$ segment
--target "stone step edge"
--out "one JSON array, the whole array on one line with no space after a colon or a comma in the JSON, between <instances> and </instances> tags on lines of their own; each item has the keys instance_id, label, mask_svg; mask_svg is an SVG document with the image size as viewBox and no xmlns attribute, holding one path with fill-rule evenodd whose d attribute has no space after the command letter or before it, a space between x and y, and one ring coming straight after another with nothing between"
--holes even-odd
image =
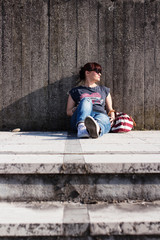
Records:
<instances>
[{"instance_id":1,"label":"stone step edge","mask_svg":"<svg viewBox=\"0 0 160 240\"><path fill-rule=\"evenodd\" d=\"M0 154L0 174L132 174L136 173L139 174L160 173L160 155L136 154L128 154L111 155L113 154L105 155L106 154L98 155L77 155L79 154L71 155L67 154L63 155L40 155L36 154L32 155L23 154L17 155L19 154Z\"/></svg>"},{"instance_id":2,"label":"stone step edge","mask_svg":"<svg viewBox=\"0 0 160 240\"><path fill-rule=\"evenodd\" d=\"M13 237L30 236L85 236L130 235L160 235L160 202L147 203L143 202L139 203L129 203L109 204L103 203L86 205L69 203L51 202L13 203L0 202L0 237Z\"/></svg>"}]
</instances>

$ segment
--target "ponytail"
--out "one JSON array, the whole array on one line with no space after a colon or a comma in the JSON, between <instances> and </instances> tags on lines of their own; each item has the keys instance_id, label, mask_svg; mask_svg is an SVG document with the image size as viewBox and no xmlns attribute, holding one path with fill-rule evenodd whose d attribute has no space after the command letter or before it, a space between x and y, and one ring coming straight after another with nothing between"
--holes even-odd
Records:
<instances>
[{"instance_id":1,"label":"ponytail","mask_svg":"<svg viewBox=\"0 0 160 240\"><path fill-rule=\"evenodd\" d=\"M85 71L86 71L84 67L81 67L81 70L79 72L79 76L81 81L84 80L85 80Z\"/></svg>"}]
</instances>

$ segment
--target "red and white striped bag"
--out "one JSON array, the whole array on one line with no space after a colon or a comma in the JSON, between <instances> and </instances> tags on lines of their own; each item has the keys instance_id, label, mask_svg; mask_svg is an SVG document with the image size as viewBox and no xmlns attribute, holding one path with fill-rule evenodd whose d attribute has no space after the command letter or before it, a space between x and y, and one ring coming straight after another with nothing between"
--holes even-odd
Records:
<instances>
[{"instance_id":1,"label":"red and white striped bag","mask_svg":"<svg viewBox=\"0 0 160 240\"><path fill-rule=\"evenodd\" d=\"M132 118L133 117L131 117L128 115L122 112L115 112L115 120L113 125L111 129L111 132L116 133L124 132L128 132L131 131L134 126L136 126L136 124Z\"/></svg>"}]
</instances>

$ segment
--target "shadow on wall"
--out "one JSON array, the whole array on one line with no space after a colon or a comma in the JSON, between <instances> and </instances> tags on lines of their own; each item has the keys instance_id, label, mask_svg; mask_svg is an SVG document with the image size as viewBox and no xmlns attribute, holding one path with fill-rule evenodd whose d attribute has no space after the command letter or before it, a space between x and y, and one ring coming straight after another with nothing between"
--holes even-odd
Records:
<instances>
[{"instance_id":1,"label":"shadow on wall","mask_svg":"<svg viewBox=\"0 0 160 240\"><path fill-rule=\"evenodd\" d=\"M75 75L71 77L64 78L54 83L33 92L13 103L8 106L1 111L0 112L0 131L7 131L11 130L15 128L19 128L23 131L50 131L69 130L70 126L70 122L68 117L66 115L66 108L68 96L68 92L76 83L79 76Z\"/></svg>"}]
</instances>

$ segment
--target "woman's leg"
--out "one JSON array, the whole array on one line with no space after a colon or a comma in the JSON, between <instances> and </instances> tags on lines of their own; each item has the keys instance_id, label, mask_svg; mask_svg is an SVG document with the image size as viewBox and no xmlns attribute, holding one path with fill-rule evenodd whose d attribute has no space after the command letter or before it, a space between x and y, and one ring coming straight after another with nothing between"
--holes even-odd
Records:
<instances>
[{"instance_id":1,"label":"woman's leg","mask_svg":"<svg viewBox=\"0 0 160 240\"><path fill-rule=\"evenodd\" d=\"M80 102L76 110L72 116L71 119L71 126L72 130L77 130L77 125L80 123L84 123L85 118L90 115L91 115L93 107L92 102L93 101L89 98L83 98Z\"/></svg>"},{"instance_id":2,"label":"woman's leg","mask_svg":"<svg viewBox=\"0 0 160 240\"><path fill-rule=\"evenodd\" d=\"M108 115L102 113L96 112L92 112L92 116L97 122L100 127L101 131L100 129L100 136L102 136L104 134L109 132L111 128L110 120L109 119Z\"/></svg>"},{"instance_id":3,"label":"woman's leg","mask_svg":"<svg viewBox=\"0 0 160 240\"><path fill-rule=\"evenodd\" d=\"M108 115L101 113L97 112L93 112L92 111L91 116L87 116L85 120L85 125L87 129L87 130L92 138L97 138L110 131L111 126L110 121Z\"/></svg>"}]
</instances>

